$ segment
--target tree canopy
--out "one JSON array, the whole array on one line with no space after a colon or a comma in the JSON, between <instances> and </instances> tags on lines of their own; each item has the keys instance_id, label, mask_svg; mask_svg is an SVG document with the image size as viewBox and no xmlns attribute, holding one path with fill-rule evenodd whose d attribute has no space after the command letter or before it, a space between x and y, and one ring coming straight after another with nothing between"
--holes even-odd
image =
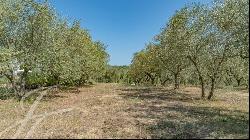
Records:
<instances>
[{"instance_id":1,"label":"tree canopy","mask_svg":"<svg viewBox=\"0 0 250 140\"><path fill-rule=\"evenodd\" d=\"M0 73L8 78L10 82L18 94L18 96L22 96L25 88L29 86L45 86L58 84L67 85L77 85L87 83L88 81L96 79L104 74L107 64L109 56L105 49L105 45L99 41L93 41L90 35L86 29L81 28L79 20L74 21L72 25L65 19L57 14L49 4L47 1L23 0L1 0L0 11Z\"/></svg>"},{"instance_id":2,"label":"tree canopy","mask_svg":"<svg viewBox=\"0 0 250 140\"><path fill-rule=\"evenodd\" d=\"M135 54L130 69L130 75L135 83L144 83L140 79L147 77L146 73L152 73L152 68L157 71L159 81L164 81L169 80L173 82L175 89L178 89L180 82L186 85L189 80L189 84L193 84L193 81L199 81L202 91L201 97L205 99L205 87L210 86L209 94L207 98L210 99L213 97L214 90L219 83L223 83L229 85L234 85L235 81L239 87L242 81L248 86L248 74L244 75L249 69L248 65L249 37L249 1L245 0L226 0L224 1L216 1L211 5L193 4L185 7L178 11L171 17L169 21L159 34L155 38L155 42L150 45L147 45L146 48L153 47L156 52L152 53L151 49L145 49ZM158 82L164 86L165 82ZM150 62L147 61L150 57Z\"/></svg>"}]
</instances>

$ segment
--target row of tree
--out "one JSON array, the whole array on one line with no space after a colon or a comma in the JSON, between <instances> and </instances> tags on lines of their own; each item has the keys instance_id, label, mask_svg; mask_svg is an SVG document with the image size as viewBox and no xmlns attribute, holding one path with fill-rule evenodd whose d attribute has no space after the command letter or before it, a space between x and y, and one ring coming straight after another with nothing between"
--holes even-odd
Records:
<instances>
[{"instance_id":1,"label":"row of tree","mask_svg":"<svg viewBox=\"0 0 250 140\"><path fill-rule=\"evenodd\" d=\"M123 83L125 84L130 83L130 77L129 79L127 72L128 74L128 71L129 67L124 65L125 66L113 66L109 65L106 70L103 76L98 79L98 82L111 83Z\"/></svg>"},{"instance_id":2,"label":"row of tree","mask_svg":"<svg viewBox=\"0 0 250 140\"><path fill-rule=\"evenodd\" d=\"M47 1L25 0L0 0L0 75L4 76L8 79L18 96L22 98L26 87L48 86L57 84L66 85L77 85L86 83L92 79L94 80L102 77L105 71L109 57L105 50L105 46L100 42L93 41L87 30L81 28L79 20L72 23L58 15L52 7Z\"/></svg>"},{"instance_id":3,"label":"row of tree","mask_svg":"<svg viewBox=\"0 0 250 140\"><path fill-rule=\"evenodd\" d=\"M163 85L169 81L173 81L175 89L179 88L180 82L187 84L195 84L199 83L201 87L201 97L205 99L205 87L210 86L209 94L207 98L212 99L216 85L223 83L222 85L232 85L236 81L238 86L245 84L248 86L249 54L249 0L226 0L224 1L216 1L209 5L193 4L185 7L178 11L171 18L160 34L155 37L155 41L153 43L149 43L145 49L135 54L128 73L135 83L146 83L150 81L152 85L159 83Z\"/></svg>"}]
</instances>

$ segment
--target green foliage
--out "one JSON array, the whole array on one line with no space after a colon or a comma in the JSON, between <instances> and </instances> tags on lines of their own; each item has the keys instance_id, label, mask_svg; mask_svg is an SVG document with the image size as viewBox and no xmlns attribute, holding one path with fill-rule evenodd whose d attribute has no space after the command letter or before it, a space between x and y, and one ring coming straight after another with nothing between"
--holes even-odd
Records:
<instances>
[{"instance_id":1,"label":"green foliage","mask_svg":"<svg viewBox=\"0 0 250 140\"><path fill-rule=\"evenodd\" d=\"M87 83L88 81L95 80L104 75L108 60L108 55L105 49L105 45L98 41L93 41L88 31L80 27L80 21L75 21L71 27L67 21L56 14L56 13L47 1L23 0L16 0L18 1L9 0L5 1L1 0L0 11L0 74L8 78L13 87L19 93L27 87L34 88L40 86L44 86L57 84L70 85L78 85ZM17 76L16 73L18 69L23 70L23 72Z\"/></svg>"},{"instance_id":2,"label":"green foliage","mask_svg":"<svg viewBox=\"0 0 250 140\"><path fill-rule=\"evenodd\" d=\"M236 0L216 1L211 5L206 5L194 4L183 8L175 13L160 33L156 37L154 42L147 44L145 49L134 54L133 62L129 67L123 66L107 66L109 56L106 52L104 44L98 41L93 41L88 31L81 28L79 21L75 20L71 26L68 21L57 14L47 1L23 0L0 0L0 75L5 76L12 85L14 90L22 96L22 91L26 88L36 88L40 86L46 86L58 84L65 85L79 85L89 83L93 83L93 81L104 82L129 83L156 85L164 85L174 83L174 87L178 89L180 84L200 84L202 91L202 97L205 97L205 87L210 86L209 99L213 96L214 89L220 85L248 86L249 44L249 1L245 0ZM18 69L24 70L20 73L16 73Z\"/></svg>"},{"instance_id":3,"label":"green foliage","mask_svg":"<svg viewBox=\"0 0 250 140\"><path fill-rule=\"evenodd\" d=\"M224 69L224 80L226 85L230 85L231 84L235 86L249 85L248 84L249 71L248 68L249 62L244 59L243 59L240 57L234 57L233 59L232 57L230 61L227 61L226 65Z\"/></svg>"},{"instance_id":4,"label":"green foliage","mask_svg":"<svg viewBox=\"0 0 250 140\"><path fill-rule=\"evenodd\" d=\"M130 69L129 74L132 80L136 83L145 83L150 80L146 77L157 77L162 85L168 80L175 84L175 88L179 87L180 82L184 84L200 84L202 89L202 97L205 98L205 87L210 86L210 90L208 99L212 99L216 84L221 84L232 85L236 83L238 87L243 83L248 86L248 77L249 63L247 59L249 58L249 40L248 42L249 34L249 1L243 0L228 0L224 1L216 1L211 5L206 5L194 4L183 8L175 13L170 19L167 25L163 28L161 33L156 36L154 45L153 46L155 52L149 49L152 44L147 46L147 48L135 54ZM154 78L150 78L154 82L150 83L155 86L155 82Z\"/></svg>"},{"instance_id":5,"label":"green foliage","mask_svg":"<svg viewBox=\"0 0 250 140\"><path fill-rule=\"evenodd\" d=\"M150 82L150 83L154 85L155 84L157 79L160 75L160 65L158 59L160 59L155 57L159 56L159 47L154 45L155 44L149 43L151 44L148 44L146 49L134 54L134 57L128 73L129 77L137 84L142 83L142 82L147 83L149 80Z\"/></svg>"},{"instance_id":6,"label":"green foliage","mask_svg":"<svg viewBox=\"0 0 250 140\"><path fill-rule=\"evenodd\" d=\"M104 76L99 78L99 82L114 83L129 83L129 79L130 80L128 76L128 66L108 66L108 68L107 68L105 73Z\"/></svg>"}]
</instances>

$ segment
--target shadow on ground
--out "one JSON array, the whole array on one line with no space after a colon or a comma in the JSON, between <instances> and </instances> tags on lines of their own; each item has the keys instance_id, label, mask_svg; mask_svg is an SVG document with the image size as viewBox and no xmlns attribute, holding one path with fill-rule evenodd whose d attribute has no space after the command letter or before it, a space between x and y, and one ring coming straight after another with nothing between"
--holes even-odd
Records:
<instances>
[{"instance_id":1,"label":"shadow on ground","mask_svg":"<svg viewBox=\"0 0 250 140\"><path fill-rule=\"evenodd\" d=\"M13 89L12 88L4 87L0 87L0 100L7 100L12 98L16 98L14 99L18 100L15 94ZM43 101L47 101L52 100L56 98L62 98L67 97L59 94L61 92L57 91L49 91L49 93L43 97ZM40 92L34 92L34 93L29 96L30 97L25 98L25 101L34 101L40 94ZM70 88L68 89L64 89L61 91L65 92L76 93L76 94L80 92L78 89L79 88ZM32 91L31 89L29 92Z\"/></svg>"},{"instance_id":2,"label":"shadow on ground","mask_svg":"<svg viewBox=\"0 0 250 140\"><path fill-rule=\"evenodd\" d=\"M135 98L138 99L142 100L146 100L151 101L149 100L165 101L163 102L170 101L176 101L187 102L191 102L194 100L200 100L200 97L198 96L194 96L190 94L183 93L175 91L176 90L171 90L160 88L154 88L148 87L150 88L125 88L117 89L122 91L122 94L121 94L124 98L131 99Z\"/></svg>"},{"instance_id":3,"label":"shadow on ground","mask_svg":"<svg viewBox=\"0 0 250 140\"><path fill-rule=\"evenodd\" d=\"M172 90L168 90L159 88L122 88L118 89L123 92L120 94L123 98L138 101L134 105L125 110L134 116L138 120L143 120L139 122L149 134L153 138L182 139L199 138L248 138L249 125L249 117L247 112L242 112L238 110L233 111L221 108L211 107L205 107L199 104L194 104L194 100L200 100L199 95L197 96ZM148 123L145 120L154 120L153 123Z\"/></svg>"}]
</instances>

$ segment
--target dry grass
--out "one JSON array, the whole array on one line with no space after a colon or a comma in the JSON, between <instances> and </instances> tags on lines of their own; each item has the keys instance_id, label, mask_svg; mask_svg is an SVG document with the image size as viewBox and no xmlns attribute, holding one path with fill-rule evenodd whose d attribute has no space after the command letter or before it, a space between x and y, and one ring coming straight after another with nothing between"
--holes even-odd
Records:
<instances>
[{"instance_id":1,"label":"dry grass","mask_svg":"<svg viewBox=\"0 0 250 140\"><path fill-rule=\"evenodd\" d=\"M65 109L73 109L62 113L49 115L42 120L36 127L35 123L39 120L39 117L28 121L24 128L16 138L108 138L248 138L249 126L249 110L248 91L232 91L230 92L221 90L217 91L215 100L211 101L204 101L199 99L199 89L194 87L183 88L178 91L174 91L168 88L129 87L127 87L116 84L99 84L92 87L84 87L77 90L54 92L45 96L38 106L33 115L37 115ZM9 126L19 120L24 119L32 102L25 102L25 109L21 110L19 103L12 99L0 100L0 131L4 130ZM0 138L12 138L19 127L15 127L1 136Z\"/></svg>"}]
</instances>

